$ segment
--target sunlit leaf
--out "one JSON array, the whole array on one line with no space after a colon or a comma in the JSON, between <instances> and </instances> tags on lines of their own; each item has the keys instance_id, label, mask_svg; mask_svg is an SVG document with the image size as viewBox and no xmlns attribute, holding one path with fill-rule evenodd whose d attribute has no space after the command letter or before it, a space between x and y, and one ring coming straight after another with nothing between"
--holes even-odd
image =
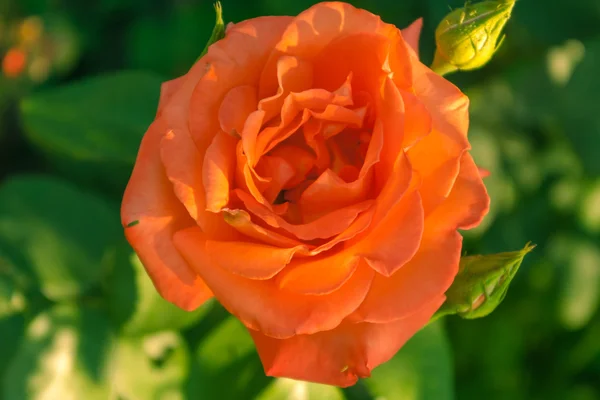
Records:
<instances>
[{"instance_id":1,"label":"sunlit leaf","mask_svg":"<svg viewBox=\"0 0 600 400\"><path fill-rule=\"evenodd\" d=\"M90 179L98 179L102 182L113 187L122 188L128 177L143 135L154 118L158 101L160 88L163 78L147 72L122 71L120 72L97 76L33 94L23 99L20 106L24 131L28 139L47 156L51 158L64 174L79 178L88 184Z\"/></svg>"},{"instance_id":2,"label":"sunlit leaf","mask_svg":"<svg viewBox=\"0 0 600 400\"><path fill-rule=\"evenodd\" d=\"M114 253L112 242L122 234L115 210L101 199L80 190L58 179L40 176L20 176L7 181L0 187L0 245L6 248L7 256L11 258L14 264L23 269L31 272L45 296L53 300L61 300L79 295L99 280Z\"/></svg>"},{"instance_id":3,"label":"sunlit leaf","mask_svg":"<svg viewBox=\"0 0 600 400\"><path fill-rule=\"evenodd\" d=\"M107 297L109 304L111 316L124 334L129 335L139 335L166 330L176 330L184 328L198 321L206 312L211 304L206 304L192 312L185 311L166 301L160 296L140 261L134 253L127 251L128 257L119 257L106 283Z\"/></svg>"},{"instance_id":4,"label":"sunlit leaf","mask_svg":"<svg viewBox=\"0 0 600 400\"><path fill-rule=\"evenodd\" d=\"M112 391L123 399L132 400L163 399L183 399L183 392L184 384L189 372L189 352L183 339L176 332L161 332L139 338L121 338L116 347L114 358L111 365L111 377Z\"/></svg>"},{"instance_id":5,"label":"sunlit leaf","mask_svg":"<svg viewBox=\"0 0 600 400\"><path fill-rule=\"evenodd\" d=\"M579 218L583 226L591 233L600 233L600 179L589 186L582 197L580 206L577 208L579 212Z\"/></svg>"},{"instance_id":6,"label":"sunlit leaf","mask_svg":"<svg viewBox=\"0 0 600 400\"><path fill-rule=\"evenodd\" d=\"M589 323L600 305L600 246L586 238L578 235L570 236L560 235L549 243L549 256L561 270L560 289L558 293L558 311L561 324L569 329L581 329Z\"/></svg>"},{"instance_id":7,"label":"sunlit leaf","mask_svg":"<svg viewBox=\"0 0 600 400\"><path fill-rule=\"evenodd\" d=\"M266 376L252 340L245 327L235 317L227 317L219 323L211 326L201 339L196 348L193 358L192 378L190 382L190 398L252 399L262 391L271 380Z\"/></svg>"},{"instance_id":8,"label":"sunlit leaf","mask_svg":"<svg viewBox=\"0 0 600 400\"><path fill-rule=\"evenodd\" d=\"M256 400L319 400L323 399L332 400L345 400L342 390L337 387L300 381L283 378L277 378L267 388L256 397Z\"/></svg>"},{"instance_id":9,"label":"sunlit leaf","mask_svg":"<svg viewBox=\"0 0 600 400\"><path fill-rule=\"evenodd\" d=\"M2 391L4 399L19 400L79 399L100 400L107 400L110 391L107 385L108 363L112 346L112 338L108 323L103 315L91 309L81 309L68 305L59 305L39 315L29 324L25 337L21 342L7 370L2 383Z\"/></svg>"}]
</instances>

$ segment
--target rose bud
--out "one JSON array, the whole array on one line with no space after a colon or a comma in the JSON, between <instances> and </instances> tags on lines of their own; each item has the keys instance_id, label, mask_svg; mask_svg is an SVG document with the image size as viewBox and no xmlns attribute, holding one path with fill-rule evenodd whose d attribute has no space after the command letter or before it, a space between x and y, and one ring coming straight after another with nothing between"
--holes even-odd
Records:
<instances>
[{"instance_id":1,"label":"rose bud","mask_svg":"<svg viewBox=\"0 0 600 400\"><path fill-rule=\"evenodd\" d=\"M485 1L474 4L468 4L464 7L453 11L438 25L435 33L437 46L432 69L442 75L459 70L473 70L481 67L489 61L500 46L504 37L500 35L511 14L515 1L494 1Z\"/></svg>"}]
</instances>

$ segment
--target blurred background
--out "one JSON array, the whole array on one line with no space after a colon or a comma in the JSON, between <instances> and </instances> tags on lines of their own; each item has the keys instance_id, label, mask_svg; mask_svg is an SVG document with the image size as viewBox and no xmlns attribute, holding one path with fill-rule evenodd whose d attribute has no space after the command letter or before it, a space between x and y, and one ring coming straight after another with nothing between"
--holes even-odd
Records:
<instances>
[{"instance_id":1,"label":"blurred background","mask_svg":"<svg viewBox=\"0 0 600 400\"><path fill-rule=\"evenodd\" d=\"M241 325L213 302L192 313L184 313L159 298L138 261L124 241L118 215L119 202L134 161L139 143L156 110L160 83L184 74L202 51L215 22L211 0L0 0L0 287L0 398L7 400L32 399L255 399L451 399L526 400L535 399L600 400L600 5L599 0L519 0L506 30L507 38L494 60L481 70L448 77L471 97L471 140L476 161L493 173L486 180L493 208L481 227L466 234L466 254L489 253L521 249L529 240L539 246L524 261L503 304L491 316L470 322L452 316L428 327L412 339L391 362L375 370L372 377L346 390L265 377L250 339ZM450 10L464 4L453 0L358 0L349 2L382 16L383 20L404 27L421 15L426 20L420 51L426 63L432 60L435 27ZM316 2L304 0L222 0L226 23L263 15L295 15Z\"/></svg>"}]
</instances>

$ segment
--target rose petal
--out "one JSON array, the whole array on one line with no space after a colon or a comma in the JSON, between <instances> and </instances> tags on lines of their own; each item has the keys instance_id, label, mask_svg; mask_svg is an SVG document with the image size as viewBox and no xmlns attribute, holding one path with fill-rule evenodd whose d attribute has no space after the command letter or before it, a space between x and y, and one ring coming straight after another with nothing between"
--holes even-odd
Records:
<instances>
[{"instance_id":1,"label":"rose petal","mask_svg":"<svg viewBox=\"0 0 600 400\"><path fill-rule=\"evenodd\" d=\"M158 155L161 138L168 131L164 121L159 119L152 124L143 139L131 177L124 194L121 210L122 225L127 226L137 221L137 224L125 228L125 236L138 255L159 293L167 300L186 310L193 310L213 295L194 270L190 269L173 245L172 240L173 234L181 228L194 225L194 221L183 206L174 195Z\"/></svg>"},{"instance_id":2,"label":"rose petal","mask_svg":"<svg viewBox=\"0 0 600 400\"><path fill-rule=\"evenodd\" d=\"M488 170L484 168L480 167L478 167L479 173L481 178L483 179L489 177L491 174L492 173Z\"/></svg>"},{"instance_id":3,"label":"rose petal","mask_svg":"<svg viewBox=\"0 0 600 400\"><path fill-rule=\"evenodd\" d=\"M415 174L408 159L402 150L397 156L393 165L390 176L376 200L375 214L373 218L373 226L375 226L383 220L387 218L387 214L391 208L395 206L402 198L409 188L414 188L418 185L419 179Z\"/></svg>"},{"instance_id":4,"label":"rose petal","mask_svg":"<svg viewBox=\"0 0 600 400\"><path fill-rule=\"evenodd\" d=\"M257 109L257 96L255 87L248 85L236 87L230 90L225 96L219 108L219 119L221 130L233 136L239 136L244 129L244 125L246 120L251 113Z\"/></svg>"},{"instance_id":5,"label":"rose petal","mask_svg":"<svg viewBox=\"0 0 600 400\"><path fill-rule=\"evenodd\" d=\"M411 93L406 91L400 91L403 100L405 113L404 118L404 134L402 142L402 147L406 150L410 149L414 145L423 138L430 134L433 128L432 118L428 110L418 97Z\"/></svg>"},{"instance_id":6,"label":"rose petal","mask_svg":"<svg viewBox=\"0 0 600 400\"><path fill-rule=\"evenodd\" d=\"M273 149L269 154L273 156L284 160L293 168L294 174L283 186L284 189L290 189L300 184L306 180L307 175L315 165L315 157L308 151L295 146L282 144Z\"/></svg>"},{"instance_id":7,"label":"rose petal","mask_svg":"<svg viewBox=\"0 0 600 400\"><path fill-rule=\"evenodd\" d=\"M268 376L283 377L345 387L355 384L359 378L370 376L372 369L392 358L404 344L409 339L426 324L445 299L442 295L431 300L427 305L404 319L385 324L357 323L345 322L331 331L320 332L312 335L300 335L285 339L275 339L253 330L249 330L255 343L266 373Z\"/></svg>"},{"instance_id":8,"label":"rose petal","mask_svg":"<svg viewBox=\"0 0 600 400\"><path fill-rule=\"evenodd\" d=\"M370 186L372 174L351 182L346 182L330 169L328 169L306 188L300 197L298 203L305 214L325 213L363 201L367 200L368 190ZM327 198L327 201L322 200Z\"/></svg>"},{"instance_id":9,"label":"rose petal","mask_svg":"<svg viewBox=\"0 0 600 400\"><path fill-rule=\"evenodd\" d=\"M265 61L291 19L284 17L260 17L236 24L229 30L224 38L210 46L208 52L201 60L204 65L204 75L194 86L185 88L190 91L191 99L181 105L178 112L182 114L189 127L191 134L201 154L205 152L220 127L219 118L219 109L226 94L235 87L247 85L255 85L258 80Z\"/></svg>"},{"instance_id":10,"label":"rose petal","mask_svg":"<svg viewBox=\"0 0 600 400\"><path fill-rule=\"evenodd\" d=\"M159 103L158 107L157 116L159 116L161 111L164 107L171 99L175 93L179 90L186 79L186 75L178 78L162 83L160 91Z\"/></svg>"},{"instance_id":11,"label":"rose petal","mask_svg":"<svg viewBox=\"0 0 600 400\"><path fill-rule=\"evenodd\" d=\"M307 250L305 246L299 246L291 248L280 248L261 244L246 242L229 242L206 240L206 251L208 252L210 259L216 263L222 268L230 272L250 279L265 280L271 278L289 264L295 253L301 250Z\"/></svg>"},{"instance_id":12,"label":"rose petal","mask_svg":"<svg viewBox=\"0 0 600 400\"><path fill-rule=\"evenodd\" d=\"M369 200L340 209L320 217L316 220L301 224L292 224L274 213L264 206L259 203L248 194L236 188L235 192L239 199L243 202L245 207L249 212L263 220L267 224L275 228L281 228L289 232L297 238L303 240L323 239L332 237L340 233L350 226L360 213L365 211L372 206L373 201Z\"/></svg>"},{"instance_id":13,"label":"rose petal","mask_svg":"<svg viewBox=\"0 0 600 400\"><path fill-rule=\"evenodd\" d=\"M469 116L468 112L469 104L469 99L452 83L434 72L419 61L414 54L411 54L414 93L421 101L429 111L432 118L434 129L439 130L452 137L459 143L468 143L466 139L469 125Z\"/></svg>"},{"instance_id":14,"label":"rose petal","mask_svg":"<svg viewBox=\"0 0 600 400\"><path fill-rule=\"evenodd\" d=\"M219 131L206 151L202 168L202 180L206 195L206 210L217 214L222 208L226 207L229 201L229 193L232 188L236 159L236 147L238 140L223 131ZM179 155L176 151L178 149L180 154L186 152L186 148L180 147L173 150L175 150L170 156L172 160L177 159ZM190 164L184 164L183 167L192 170L198 168L198 165Z\"/></svg>"},{"instance_id":15,"label":"rose petal","mask_svg":"<svg viewBox=\"0 0 600 400\"><path fill-rule=\"evenodd\" d=\"M273 203L281 191L288 183L294 179L298 172L291 163L291 160L286 161L287 158L275 156L263 156L257 165L256 170L259 175L267 177L270 180L263 194L268 203ZM302 175L302 176L306 176L306 172Z\"/></svg>"},{"instance_id":16,"label":"rose petal","mask_svg":"<svg viewBox=\"0 0 600 400\"><path fill-rule=\"evenodd\" d=\"M269 336L279 338L288 338L298 334L311 334L336 327L345 317L351 313L362 303L369 289L374 273L369 267L359 268L343 286L329 295L317 296L307 296L281 290L273 280L262 281L247 279L228 272L212 263L205 247L205 237L199 228L195 227L175 233L174 242L181 254L208 284L221 304L229 311L236 316L250 329L259 330Z\"/></svg>"},{"instance_id":17,"label":"rose petal","mask_svg":"<svg viewBox=\"0 0 600 400\"><path fill-rule=\"evenodd\" d=\"M422 184L419 190L422 196L424 209L426 214L430 212L446 199L454 185L459 172L461 156L469 149L468 142L457 142L451 137L439 130L434 129L429 135L425 137L414 146L408 150L407 155L413 168L421 176Z\"/></svg>"},{"instance_id":18,"label":"rose petal","mask_svg":"<svg viewBox=\"0 0 600 400\"><path fill-rule=\"evenodd\" d=\"M224 210L223 214L224 220L241 233L248 237L256 240L260 242L280 247L293 247L303 245L300 241L289 238L271 230L265 228L257 224L252 222L251 218L249 213L243 210Z\"/></svg>"},{"instance_id":19,"label":"rose petal","mask_svg":"<svg viewBox=\"0 0 600 400\"><path fill-rule=\"evenodd\" d=\"M423 19L419 18L406 28L401 31L403 37L406 42L415 53L418 57L419 53L419 41L423 24Z\"/></svg>"},{"instance_id":20,"label":"rose petal","mask_svg":"<svg viewBox=\"0 0 600 400\"><path fill-rule=\"evenodd\" d=\"M310 59L320 54L326 56L326 49L337 39L353 36L359 37L363 34L370 34L382 36L389 45L387 58L390 64L397 73L400 87L410 87L411 77L410 64L402 61L408 59L406 47L397 28L392 25L383 23L379 17L364 10L358 9L349 4L341 2L324 2L315 5L297 16L289 25L276 47L277 53L292 55L306 59ZM352 50L352 40L347 40L349 55L362 58L362 63L353 63L358 66L365 65L365 58L361 56L364 52ZM326 68L319 67L315 64L314 72L323 72L330 68L337 68L336 63L346 63L337 56L335 64L329 63ZM315 87L329 87L340 82L321 79L318 84L315 75ZM367 79L370 74L363 74ZM400 83L404 78L405 84Z\"/></svg>"},{"instance_id":21,"label":"rose petal","mask_svg":"<svg viewBox=\"0 0 600 400\"><path fill-rule=\"evenodd\" d=\"M427 216L428 223L434 224L440 229L470 229L478 225L489 210L490 203L490 199L477 167L469 153L464 153L461 159L459 175L453 188L448 198Z\"/></svg>"},{"instance_id":22,"label":"rose petal","mask_svg":"<svg viewBox=\"0 0 600 400\"><path fill-rule=\"evenodd\" d=\"M391 44L389 38L376 32L362 32L338 37L330 42L313 61L314 69L314 86L331 90L340 85L348 75L352 72L352 86L354 91L365 91L372 95L377 91L379 82L389 74L386 63Z\"/></svg>"},{"instance_id":23,"label":"rose petal","mask_svg":"<svg viewBox=\"0 0 600 400\"><path fill-rule=\"evenodd\" d=\"M265 119L269 120L280 113L284 99L292 92L299 92L310 89L312 85L313 75L313 70L312 65L308 62L292 56L279 56L275 51L271 57L262 73L259 87L261 100L259 104L259 109L264 110L266 115ZM270 63L274 63L276 71L269 67ZM275 94L269 97L268 96L276 90Z\"/></svg>"},{"instance_id":24,"label":"rose petal","mask_svg":"<svg viewBox=\"0 0 600 400\"><path fill-rule=\"evenodd\" d=\"M339 251L334 255L325 254L314 257L302 257L294 259L278 276L277 280L280 288L296 293L312 295L322 295L331 293L339 288L350 279L357 268L359 264L360 258L344 251Z\"/></svg>"},{"instance_id":25,"label":"rose petal","mask_svg":"<svg viewBox=\"0 0 600 400\"><path fill-rule=\"evenodd\" d=\"M160 154L167 176L173 185L173 191L188 211L191 217L195 219L205 232L221 240L235 240L239 235L225 223L221 217L212 213L208 214L204 211L207 207L204 195L203 184L200 165L202 158L190 136L183 130L170 130L163 138L161 142ZM222 183L227 186L227 181ZM225 137L229 136L223 133Z\"/></svg>"},{"instance_id":26,"label":"rose petal","mask_svg":"<svg viewBox=\"0 0 600 400\"><path fill-rule=\"evenodd\" d=\"M350 318L355 321L363 321L375 323L388 323L405 317L420 309L432 299L443 295L450 286L458 271L462 245L462 237L455 231L447 231L443 234L427 226L419 250L413 259L388 278L378 274L373 282L371 291L359 308Z\"/></svg>"},{"instance_id":27,"label":"rose petal","mask_svg":"<svg viewBox=\"0 0 600 400\"><path fill-rule=\"evenodd\" d=\"M389 210L385 218L369 232L365 236L356 246L358 255L364 257L367 263L379 273L384 276L390 276L412 259L419 249L423 233L424 217L420 196L417 190L403 196L401 201Z\"/></svg>"}]
</instances>

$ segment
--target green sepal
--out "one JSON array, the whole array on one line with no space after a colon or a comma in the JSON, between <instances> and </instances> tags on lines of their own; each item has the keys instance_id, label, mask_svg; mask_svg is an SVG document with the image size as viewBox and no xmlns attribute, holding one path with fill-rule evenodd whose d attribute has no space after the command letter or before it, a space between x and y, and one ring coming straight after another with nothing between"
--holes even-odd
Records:
<instances>
[{"instance_id":1,"label":"green sepal","mask_svg":"<svg viewBox=\"0 0 600 400\"><path fill-rule=\"evenodd\" d=\"M437 48L431 68L439 74L443 75L460 70L468 71L480 68L490 61L504 39L502 31L510 17L516 0L489 0L473 4L467 2L463 8L457 9L448 14L437 27L435 35Z\"/></svg>"},{"instance_id":2,"label":"green sepal","mask_svg":"<svg viewBox=\"0 0 600 400\"><path fill-rule=\"evenodd\" d=\"M214 5L216 16L215 25L213 29L212 33L204 49L201 54L198 58L198 60L204 56L208 51L208 49L211 45L225 37L225 26L222 14L222 8L221 4L218 0Z\"/></svg>"},{"instance_id":3,"label":"green sepal","mask_svg":"<svg viewBox=\"0 0 600 400\"><path fill-rule=\"evenodd\" d=\"M465 319L471 319L480 318L488 315L498 307L505 297L511 282L518 270L526 254L533 250L535 245L527 244L522 250L488 255L482 255L466 256L461 259L458 273L453 283L446 293L446 301L433 317L432 321L442 316L456 314Z\"/></svg>"}]
</instances>

